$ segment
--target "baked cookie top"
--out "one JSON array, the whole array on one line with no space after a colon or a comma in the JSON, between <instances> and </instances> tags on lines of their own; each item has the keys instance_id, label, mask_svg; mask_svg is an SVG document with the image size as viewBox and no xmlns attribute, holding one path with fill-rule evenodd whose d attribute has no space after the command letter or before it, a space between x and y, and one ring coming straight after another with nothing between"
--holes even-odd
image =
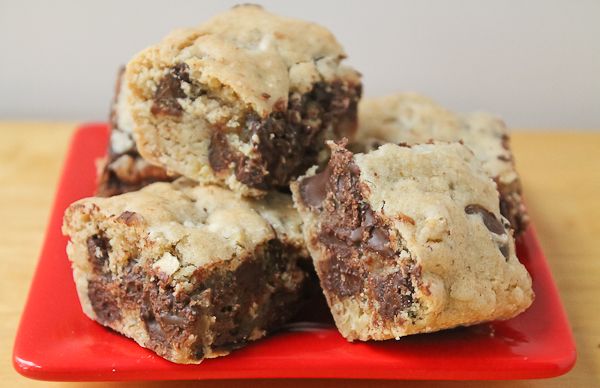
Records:
<instances>
[{"instance_id":1,"label":"baked cookie top","mask_svg":"<svg viewBox=\"0 0 600 388\"><path fill-rule=\"evenodd\" d=\"M512 153L509 147L508 131L504 122L491 114L480 112L465 114L456 114L442 107L429 98L413 93L402 93L376 98L366 98L359 103L359 126L356 143L369 149L373 143L384 142L415 144L427 142L431 140L451 142L461 141L472 150L483 165L484 171L491 177L496 178L507 184L518 179L514 166Z\"/></svg>"},{"instance_id":2,"label":"baked cookie top","mask_svg":"<svg viewBox=\"0 0 600 388\"><path fill-rule=\"evenodd\" d=\"M480 164L469 149L457 143L416 145L411 148L388 144L369 154L359 154L355 156L355 164L359 167L366 200L370 206L385 215L402 237L408 250L421 266L424 280L435 298L455 302L445 304L449 308L471 310L481 316L499 309L497 303L511 304L520 308L528 306L532 299L531 282L526 271L517 258L515 248L508 221L500 214L498 196L494 182L480 169Z\"/></svg>"},{"instance_id":3,"label":"baked cookie top","mask_svg":"<svg viewBox=\"0 0 600 388\"><path fill-rule=\"evenodd\" d=\"M239 100L242 105L250 106L260 117L267 117L271 112L284 109L287 105L289 93L295 91L302 93L311 90L314 83L321 81L329 82L340 78L359 81L358 73L340 65L345 56L344 50L328 30L316 24L275 15L256 5L239 5L197 27L176 30L156 45L150 47L138 54L127 66L127 76L133 91L143 99L152 100L152 94L163 77L175 67L185 63L190 77L203 84L216 88L223 87L228 90L220 96L225 100ZM193 87L189 83L183 87ZM156 85L148 89L149 84Z\"/></svg>"},{"instance_id":4,"label":"baked cookie top","mask_svg":"<svg viewBox=\"0 0 600 388\"><path fill-rule=\"evenodd\" d=\"M93 197L80 200L71 205L66 211L63 232L73 238L80 234L85 238L100 232L108 234L113 251L129 245L118 241L124 239L141 238L145 247L140 253L143 259L152 261L160 259L165 247L175 250L169 255L177 258L181 267L190 266L194 268L232 259L241 259L252 254L258 246L276 238L300 250L305 246L301 234L301 222L289 195L274 192L260 200L241 199L231 191L215 186L201 186L183 178L171 183L155 183L136 191L108 198ZM120 255L116 252L115 257L122 257L123 263L127 263L129 251ZM160 251L159 257L150 257Z\"/></svg>"}]
</instances>

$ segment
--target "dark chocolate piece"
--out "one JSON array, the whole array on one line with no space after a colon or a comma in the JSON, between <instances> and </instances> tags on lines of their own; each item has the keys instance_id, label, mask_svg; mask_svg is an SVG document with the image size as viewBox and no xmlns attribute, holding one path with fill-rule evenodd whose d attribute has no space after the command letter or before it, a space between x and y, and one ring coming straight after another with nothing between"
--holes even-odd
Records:
<instances>
[{"instance_id":1,"label":"dark chocolate piece","mask_svg":"<svg viewBox=\"0 0 600 388\"><path fill-rule=\"evenodd\" d=\"M509 185L500 183L498 179L495 179L500 196L500 212L509 222L517 237L525 231L529 222L529 217L523 203L522 196L521 197L522 191L520 182L518 179L512 182Z\"/></svg>"},{"instance_id":2,"label":"dark chocolate piece","mask_svg":"<svg viewBox=\"0 0 600 388\"><path fill-rule=\"evenodd\" d=\"M154 101L151 107L152 114L158 116L163 115L179 117L182 113L182 108L177 99L186 97L186 95L182 88L182 82L190 82L188 71L189 67L184 63L180 63L173 67L161 80L153 97Z\"/></svg>"},{"instance_id":3,"label":"dark chocolate piece","mask_svg":"<svg viewBox=\"0 0 600 388\"><path fill-rule=\"evenodd\" d=\"M379 312L384 319L394 319L394 317L411 306L413 302L413 298L414 288L410 279L410 273L406 274L400 271L388 275L374 281L375 294L380 306Z\"/></svg>"},{"instance_id":4,"label":"dark chocolate piece","mask_svg":"<svg viewBox=\"0 0 600 388\"><path fill-rule=\"evenodd\" d=\"M482 206L477 204L470 204L465 207L465 212L468 214L479 214L482 218L484 224L489 231L496 234L501 235L506 233L504 227L500 221L496 218L494 214Z\"/></svg>"},{"instance_id":5,"label":"dark chocolate piece","mask_svg":"<svg viewBox=\"0 0 600 388\"><path fill-rule=\"evenodd\" d=\"M300 198L304 204L324 212L320 216L320 230L316 238L327 248L325 259L319 263L319 271L321 275L321 283L324 289L340 297L356 296L362 292L373 294L371 300L377 300L379 312L384 319L392 319L401 312L409 308L413 302L413 294L417 281L417 272L411 260L405 260L400 265L400 270L391 274L380 274L384 261L396 259L388 227L364 200L359 186L360 170L353 162L352 152L336 149L327 168L321 173L302 179L299 183Z\"/></svg>"},{"instance_id":6,"label":"dark chocolate piece","mask_svg":"<svg viewBox=\"0 0 600 388\"><path fill-rule=\"evenodd\" d=\"M89 260L95 269L102 271L108 259L109 255L110 245L107 238L99 235L92 235L87 240L87 245Z\"/></svg>"},{"instance_id":7,"label":"dark chocolate piece","mask_svg":"<svg viewBox=\"0 0 600 388\"><path fill-rule=\"evenodd\" d=\"M465 212L468 214L479 214L482 218L484 224L489 231L498 235L506 234L506 230L500 221L496 218L494 214L480 205L476 204L470 204L465 207ZM498 246L499 250L508 262L509 256L509 248L508 244L503 244Z\"/></svg>"},{"instance_id":8,"label":"dark chocolate piece","mask_svg":"<svg viewBox=\"0 0 600 388\"><path fill-rule=\"evenodd\" d=\"M103 324L110 324L110 323L121 319L120 310L116 301L115 296L110 290L110 278L103 276L99 276L99 277L88 282L88 295L90 302L99 322Z\"/></svg>"},{"instance_id":9,"label":"dark chocolate piece","mask_svg":"<svg viewBox=\"0 0 600 388\"><path fill-rule=\"evenodd\" d=\"M166 357L174 346L181 346L193 336L197 338L192 345L192 356L199 360L208 352L228 351L241 347L251 339L252 332L258 328L268 331L278 327L295 314L300 305L297 301L300 294L297 289L287 289L282 274L286 273L292 276L305 276L292 258L298 255L297 249L283 244L278 240L272 240L257 248L252 258L242 259L242 264L233 271L218 267L199 269L193 276L193 289L189 292L175 292L168 279L162 279L150 268L143 268L133 262L125 268L125 273L120 277L112 276L106 268L95 267L93 276L88 283L88 296L99 321L106 324L121 319L120 311L122 307L140 311L140 319L148 331L149 341L145 346ZM95 253L97 246L103 253L107 251L107 240L98 236L91 236L88 240L88 249L95 254L90 255L90 259L98 257ZM273 296L265 297L275 289ZM210 337L209 333L215 333L215 338Z\"/></svg>"},{"instance_id":10,"label":"dark chocolate piece","mask_svg":"<svg viewBox=\"0 0 600 388\"><path fill-rule=\"evenodd\" d=\"M331 170L328 166L323 172L304 178L300 183L300 188L301 196L305 204L313 208L321 207L322 202L324 201L327 195L327 184L331 175Z\"/></svg>"},{"instance_id":11,"label":"dark chocolate piece","mask_svg":"<svg viewBox=\"0 0 600 388\"><path fill-rule=\"evenodd\" d=\"M317 162L318 156L323 147L325 131L332 126L341 133L350 134L355 131L356 121L356 107L361 94L361 86L348 84L337 81L332 83L318 82L310 92L304 94L294 93L290 94L287 109L277 109L266 118L262 118L254 113L249 113L240 129L215 128L209 151L209 162L214 171L221 172L233 164L237 180L252 188L266 190L272 187L286 187L290 180L300 175ZM253 143L253 152L251 156L244 155L240 152L232 149L226 141L226 131L234 131L244 143Z\"/></svg>"}]
</instances>

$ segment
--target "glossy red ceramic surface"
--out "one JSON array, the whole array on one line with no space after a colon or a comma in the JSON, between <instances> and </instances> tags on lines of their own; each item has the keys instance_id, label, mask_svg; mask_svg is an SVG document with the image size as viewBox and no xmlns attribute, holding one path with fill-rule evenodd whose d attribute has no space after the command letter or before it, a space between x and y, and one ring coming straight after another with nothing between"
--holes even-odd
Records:
<instances>
[{"instance_id":1,"label":"glossy red ceramic surface","mask_svg":"<svg viewBox=\"0 0 600 388\"><path fill-rule=\"evenodd\" d=\"M566 373L574 364L576 353L572 335L551 274L532 226L518 245L518 255L532 275L536 299L530 310L512 320L430 334L410 336L397 341L349 343L340 336L326 315L306 314L285 330L222 358L207 360L199 365L179 365L166 361L128 339L88 319L81 311L65 250L66 238L60 234L63 211L73 201L93 194L95 179L95 159L104 154L107 146L108 131L104 124L82 126L73 138L59 186L41 255L15 342L13 363L19 373L35 379L75 381L86 380L146 380L256 378L366 378L389 379L518 379L551 377Z\"/></svg>"}]
</instances>

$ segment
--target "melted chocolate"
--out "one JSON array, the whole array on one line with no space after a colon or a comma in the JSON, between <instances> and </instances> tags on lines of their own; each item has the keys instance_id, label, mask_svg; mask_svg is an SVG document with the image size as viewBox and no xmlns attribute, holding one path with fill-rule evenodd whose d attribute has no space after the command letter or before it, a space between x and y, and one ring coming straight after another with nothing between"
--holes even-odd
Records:
<instances>
[{"instance_id":1,"label":"melted chocolate","mask_svg":"<svg viewBox=\"0 0 600 388\"><path fill-rule=\"evenodd\" d=\"M105 264L108 260L109 256L110 244L107 238L102 235L97 234L89 237L86 242L88 253L88 258L90 262L94 268L98 273L102 273L104 270Z\"/></svg>"},{"instance_id":2,"label":"melted chocolate","mask_svg":"<svg viewBox=\"0 0 600 388\"><path fill-rule=\"evenodd\" d=\"M515 236L519 236L526 230L529 220L527 213L524 208L521 198L521 188L520 181L516 180L509 184L502 184L499 179L495 178L500 196L500 212L509 222L511 227L515 232Z\"/></svg>"},{"instance_id":3,"label":"melted chocolate","mask_svg":"<svg viewBox=\"0 0 600 388\"><path fill-rule=\"evenodd\" d=\"M149 341L144 345L168 358L173 348L190 347L191 357L201 360L206 349L227 351L240 347L249 341L254 330L270 330L282 324L295 313L304 273L296 264L297 250L275 239L256 249L254 257L246 259L233 271L218 267L198 270L190 280L194 285L189 293L175 292L169 280L153 276L152 269L145 269L131 260L120 279L99 274L89 282L89 296L99 321L106 324L121 318L120 309L140 310L140 317L148 333ZM283 272L296 278L295 289L289 289L282 277ZM103 239L90 239L89 246L97 247L96 242ZM196 342L192 344L186 343L192 335L196 336Z\"/></svg>"},{"instance_id":4,"label":"melted chocolate","mask_svg":"<svg viewBox=\"0 0 600 388\"><path fill-rule=\"evenodd\" d=\"M182 113L182 108L177 99L183 98L187 97L182 88L182 82L190 82L188 71L189 67L184 63L180 63L171 68L167 74L160 80L153 98L153 103L151 107L151 113L156 116L171 116L180 117Z\"/></svg>"},{"instance_id":5,"label":"melted chocolate","mask_svg":"<svg viewBox=\"0 0 600 388\"><path fill-rule=\"evenodd\" d=\"M231 148L224 134L231 129L218 128L213 135L209 151L209 162L214 171L222 171L234 164L234 172L237 180L253 188L264 190L274 187L286 187L290 180L305 172L307 168L315 164L324 143L325 130L330 127L344 135L349 135L354 132L356 125L356 107L361 94L361 86L337 82L329 83L322 82L315 84L310 92L303 94L291 93L286 106L284 100L268 117L263 118L252 112L248 114L241 129L234 130L242 141L253 145L253 153L251 157Z\"/></svg>"},{"instance_id":6,"label":"melted chocolate","mask_svg":"<svg viewBox=\"0 0 600 388\"><path fill-rule=\"evenodd\" d=\"M360 186L360 169L353 161L353 155L348 151L338 146L334 150L328 166L326 170L312 177L302 179L299 183L299 194L303 203L319 213L320 229L315 237L326 249L325 254L318 266L322 286L326 291L340 298L352 297L365 293L383 319L394 320L401 312L405 311L413 304L414 284L418 284L419 272L411 260L403 260L396 272L389 274L381 270L397 264L397 256L391 244L389 228L381 217L370 206L364 199Z\"/></svg>"},{"instance_id":7,"label":"melted chocolate","mask_svg":"<svg viewBox=\"0 0 600 388\"><path fill-rule=\"evenodd\" d=\"M356 295L362 291L364 282L365 274L363 273L358 265L353 265L351 262L337 256L333 256L326 262L321 264L321 269L325 275L322 280L322 285L326 290L335 291L336 294L342 297L346 297Z\"/></svg>"},{"instance_id":8,"label":"melted chocolate","mask_svg":"<svg viewBox=\"0 0 600 388\"><path fill-rule=\"evenodd\" d=\"M508 244L504 244L500 246L499 245L499 249L505 258L507 262L509 258L509 246Z\"/></svg>"},{"instance_id":9,"label":"melted chocolate","mask_svg":"<svg viewBox=\"0 0 600 388\"><path fill-rule=\"evenodd\" d=\"M409 274L405 274L400 271L387 275L374 281L375 296L379 302L379 312L384 319L392 319L397 315L412 305L414 289L411 282Z\"/></svg>"},{"instance_id":10,"label":"melted chocolate","mask_svg":"<svg viewBox=\"0 0 600 388\"><path fill-rule=\"evenodd\" d=\"M337 149L333 154L328 167L322 172L311 177L305 178L299 183L300 199L309 207L322 209L321 231L316 238L327 248L326 259L319 264L322 275L322 284L325 289L342 297L355 295L363 291L369 272L360 258L368 251L379 260L385 260L394 256L387 227L380 218L363 199L359 186L360 170L353 162L352 155L349 151Z\"/></svg>"},{"instance_id":11,"label":"melted chocolate","mask_svg":"<svg viewBox=\"0 0 600 388\"><path fill-rule=\"evenodd\" d=\"M138 213L129 211L125 211L116 219L120 221L121 221L127 225L127 226L131 226L141 222L142 218Z\"/></svg>"},{"instance_id":12,"label":"melted chocolate","mask_svg":"<svg viewBox=\"0 0 600 388\"><path fill-rule=\"evenodd\" d=\"M105 324L109 324L114 321L121 319L120 311L114 294L111 290L111 284L112 278L111 274L108 270L107 264L111 247L108 238L101 234L97 234L89 237L86 241L88 253L88 259L92 265L93 271L88 283L88 297L93 310L99 322Z\"/></svg>"},{"instance_id":13,"label":"melted chocolate","mask_svg":"<svg viewBox=\"0 0 600 388\"><path fill-rule=\"evenodd\" d=\"M111 292L110 279L106 277L99 276L88 281L88 295L90 302L98 321L104 324L108 324L121 319L120 310L115 295Z\"/></svg>"},{"instance_id":14,"label":"melted chocolate","mask_svg":"<svg viewBox=\"0 0 600 388\"><path fill-rule=\"evenodd\" d=\"M328 166L323 172L314 175L301 180L299 188L301 197L304 203L310 207L317 208L321 207L322 203L325 199L327 195L327 185L331 176L331 170Z\"/></svg>"}]
</instances>

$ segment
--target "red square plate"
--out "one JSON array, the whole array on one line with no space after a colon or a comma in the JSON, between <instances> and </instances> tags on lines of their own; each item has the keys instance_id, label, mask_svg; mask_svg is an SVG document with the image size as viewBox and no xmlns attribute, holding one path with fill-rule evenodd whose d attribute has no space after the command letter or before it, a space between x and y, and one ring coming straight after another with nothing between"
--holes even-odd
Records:
<instances>
[{"instance_id":1,"label":"red square plate","mask_svg":"<svg viewBox=\"0 0 600 388\"><path fill-rule=\"evenodd\" d=\"M104 124L82 126L75 134L65 164L41 256L15 342L13 361L17 372L34 379L75 381L88 380L157 380L247 378L366 378L389 379L516 379L552 377L565 373L573 366L577 354L569 326L547 263L531 226L518 245L518 254L532 275L536 299L532 307L523 314L509 321L456 329L432 334L409 336L397 341L362 343L349 343L342 338L328 319L299 318L306 323L290 325L287 329L235 352L229 356L205 361L199 365L179 365L166 361L128 339L88 319L81 311L65 250L66 238L61 235L62 212L71 202L93 194L95 181L95 159L105 153L109 131Z\"/></svg>"}]
</instances>

